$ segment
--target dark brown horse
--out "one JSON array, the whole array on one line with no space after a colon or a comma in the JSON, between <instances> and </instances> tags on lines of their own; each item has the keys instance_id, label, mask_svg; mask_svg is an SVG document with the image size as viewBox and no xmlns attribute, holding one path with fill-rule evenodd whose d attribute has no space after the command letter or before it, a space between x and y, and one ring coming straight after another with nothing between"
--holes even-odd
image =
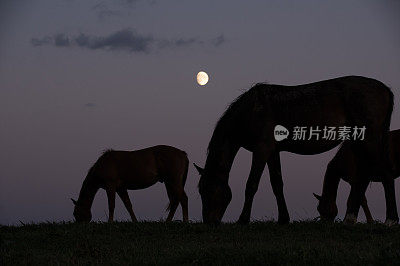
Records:
<instances>
[{"instance_id":1,"label":"dark brown horse","mask_svg":"<svg viewBox=\"0 0 400 266\"><path fill-rule=\"evenodd\" d=\"M327 140L317 139L294 140L294 127L301 126L321 129L325 126L335 127L354 126L367 128L364 141L351 141L351 147L358 156L358 163L362 164L351 190L345 222L353 223L358 214L361 201L369 182L369 171L375 168L384 170L383 180L387 188L386 193L388 213L387 219L398 221L393 180L387 152L387 139L393 106L393 94L389 88L377 80L356 76L347 76L303 85L293 86L258 84L239 96L228 108L217 123L208 147L208 153L204 169L198 168L202 174L199 183L199 192L201 196L203 221L207 223L220 223L232 196L228 181L231 167L238 150L242 147L252 152L252 166L246 186L244 207L239 219L239 223L249 223L252 204L264 168L267 162L269 170L271 185L277 201L279 214L278 223L286 223L290 220L284 196L279 151L285 151L301 154L318 154L329 150L340 144L343 140ZM274 139L274 129L279 124L290 131L288 138L278 141Z\"/></svg>"},{"instance_id":2,"label":"dark brown horse","mask_svg":"<svg viewBox=\"0 0 400 266\"><path fill-rule=\"evenodd\" d=\"M134 214L127 190L134 190L143 189L151 186L158 182L165 183L166 188L169 199L169 213L166 221L171 221L179 204L182 206L183 220L188 222L188 199L184 189L188 171L188 158L185 152L171 146L160 145L134 151L117 151L109 150L103 153L97 161L90 169L84 181L77 201L72 199L75 206L73 215L77 221L91 221L91 208L95 195L100 187L105 189L107 193L109 210L109 221L113 221L115 204L115 194L117 193L123 202L131 217L132 221L137 221L135 214Z\"/></svg>"},{"instance_id":3,"label":"dark brown horse","mask_svg":"<svg viewBox=\"0 0 400 266\"><path fill-rule=\"evenodd\" d=\"M351 184L353 183L353 177L357 175L357 167L355 155L348 145L343 145L339 150L335 156L329 163L325 175L322 196L315 194L314 195L319 201L318 208L317 208L322 218L329 220L333 220L336 216L338 212L336 201L338 186L341 179ZM389 144L388 151L389 149L389 158L391 161L393 168L394 178L400 177L400 130L389 131L389 136L388 140ZM364 194L361 205L366 216L367 222L372 223L373 219L368 206L367 201ZM382 178L379 173L371 175L371 181L378 182L382 182Z\"/></svg>"}]
</instances>

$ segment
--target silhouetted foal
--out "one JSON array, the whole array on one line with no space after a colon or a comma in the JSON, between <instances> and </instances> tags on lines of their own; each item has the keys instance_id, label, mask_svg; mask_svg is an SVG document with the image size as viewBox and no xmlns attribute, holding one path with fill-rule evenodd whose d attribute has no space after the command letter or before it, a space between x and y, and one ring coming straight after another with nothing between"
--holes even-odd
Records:
<instances>
[{"instance_id":1,"label":"silhouetted foal","mask_svg":"<svg viewBox=\"0 0 400 266\"><path fill-rule=\"evenodd\" d=\"M108 221L113 221L115 204L115 193L117 193L123 202L131 217L132 221L137 221L136 217L133 211L127 190L134 190L143 189L151 186L158 182L165 183L166 188L169 199L168 214L167 221L171 221L180 202L182 207L183 217L183 221L188 221L188 199L184 189L188 171L188 158L185 152L171 146L159 145L135 151L117 151L109 150L103 153L97 161L90 169L82 185L78 200L71 199L75 206L73 214L77 222L84 221L89 222L92 218L90 210L95 196L99 188L105 189L107 193L109 209L109 217Z\"/></svg>"},{"instance_id":2,"label":"silhouetted foal","mask_svg":"<svg viewBox=\"0 0 400 266\"><path fill-rule=\"evenodd\" d=\"M319 201L318 209L320 216L329 220L333 220L336 216L338 212L336 201L338 186L341 179L351 184L354 182L353 178L357 175L357 168L355 155L348 145L344 144L339 150L335 156L328 165L325 175L322 196L320 196L314 193L314 195ZM400 177L400 130L393 130L395 131L390 131L388 140L389 146L388 148L390 160L393 167L394 178ZM361 205L363 209L368 223L374 222L369 209L365 195L364 194ZM375 172L372 176L371 181L376 182L382 182L381 174Z\"/></svg>"}]
</instances>

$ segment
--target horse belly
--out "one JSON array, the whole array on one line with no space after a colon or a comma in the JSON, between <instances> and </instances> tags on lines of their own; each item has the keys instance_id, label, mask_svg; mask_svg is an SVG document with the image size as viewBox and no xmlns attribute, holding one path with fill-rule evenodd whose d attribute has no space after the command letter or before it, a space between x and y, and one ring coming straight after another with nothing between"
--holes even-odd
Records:
<instances>
[{"instance_id":1,"label":"horse belly","mask_svg":"<svg viewBox=\"0 0 400 266\"><path fill-rule=\"evenodd\" d=\"M334 148L339 145L342 141L323 141L325 140L318 141L314 140L316 141L309 140L311 141L303 140L287 140L289 141L279 144L278 145L278 149L281 151L285 151L297 154L304 155L313 155L322 153L330 150Z\"/></svg>"},{"instance_id":2,"label":"horse belly","mask_svg":"<svg viewBox=\"0 0 400 266\"><path fill-rule=\"evenodd\" d=\"M144 189L149 187L158 182L153 180L150 182L146 180L147 181L139 182L128 182L124 183L124 187L125 187L130 190L135 190Z\"/></svg>"},{"instance_id":3,"label":"horse belly","mask_svg":"<svg viewBox=\"0 0 400 266\"><path fill-rule=\"evenodd\" d=\"M140 173L132 174L123 178L123 186L127 188L128 189L135 190L147 188L155 184L159 181L159 179L155 173L149 173Z\"/></svg>"},{"instance_id":4,"label":"horse belly","mask_svg":"<svg viewBox=\"0 0 400 266\"><path fill-rule=\"evenodd\" d=\"M284 112L274 111L274 122L273 127L269 129L274 137L274 140L279 150L305 155L312 155L322 153L332 149L341 143L342 141L338 139L338 135L337 130L343 126L347 126L347 119L343 108L338 99L328 101L322 97L320 104L305 103L296 105L290 108L287 107ZM278 125L283 126L288 132L286 139L280 141L276 141L275 128ZM335 138L329 139L324 134L324 129L335 128L336 134ZM310 134L312 129L314 134Z\"/></svg>"}]
</instances>

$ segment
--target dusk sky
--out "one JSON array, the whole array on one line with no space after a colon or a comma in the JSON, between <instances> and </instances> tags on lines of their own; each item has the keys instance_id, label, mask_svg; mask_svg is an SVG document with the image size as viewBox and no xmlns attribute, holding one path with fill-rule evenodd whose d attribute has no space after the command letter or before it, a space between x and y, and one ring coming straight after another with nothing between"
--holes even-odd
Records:
<instances>
[{"instance_id":1,"label":"dusk sky","mask_svg":"<svg viewBox=\"0 0 400 266\"><path fill-rule=\"evenodd\" d=\"M270 0L266 1L112 0L89 1L67 0L0 0L0 224L17 224L21 221L32 222L72 220L73 207L70 197L77 198L87 171L105 149L135 150L159 144L171 145L186 151L190 161L204 166L207 146L216 123L230 102L257 82L292 85L312 82L347 75L358 75L375 78L392 88L395 95L395 106L390 129L400 128L400 1L390 0L326 1L312 0L302 1ZM321 193L325 167L338 149L323 154L307 156L281 152L285 196L292 220L312 219L318 215L312 192ZM149 189L129 192L138 219L158 220L166 217L167 195L163 184L159 183ZM236 158L230 176L233 197L223 221L237 221L243 205L245 185L250 169L251 153L241 148ZM252 219L277 219L277 205L270 185L268 171L265 170L253 206ZM201 202L197 187L199 177L191 163L185 189L189 198L189 216L191 220L201 220ZM384 221L385 207L382 185L374 182L366 191L373 217ZM99 190L92 208L93 219L105 221L108 210L105 190ZM338 196L339 218L343 218L350 185L341 181ZM117 197L115 220L129 220L129 215ZM209 74L211 80L204 86L197 85L195 77L201 69ZM400 192L397 179L397 201L399 206ZM180 207L174 219L182 219Z\"/></svg>"}]
</instances>

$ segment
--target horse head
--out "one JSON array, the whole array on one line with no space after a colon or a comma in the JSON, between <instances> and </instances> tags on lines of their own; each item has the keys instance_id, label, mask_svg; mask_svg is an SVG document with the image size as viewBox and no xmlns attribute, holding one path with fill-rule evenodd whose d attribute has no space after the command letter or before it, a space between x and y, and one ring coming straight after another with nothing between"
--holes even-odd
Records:
<instances>
[{"instance_id":1,"label":"horse head","mask_svg":"<svg viewBox=\"0 0 400 266\"><path fill-rule=\"evenodd\" d=\"M86 208L78 203L77 201L71 198L72 201L74 205L74 210L73 214L76 222L90 222L92 218L92 215L90 209Z\"/></svg>"},{"instance_id":2,"label":"horse head","mask_svg":"<svg viewBox=\"0 0 400 266\"><path fill-rule=\"evenodd\" d=\"M201 197L202 203L202 214L204 223L214 224L218 224L220 223L228 205L230 203L232 196L231 190L227 182L223 182L220 178L216 178L216 175L211 174L207 172L202 168L194 164L201 177L198 186Z\"/></svg>"},{"instance_id":3,"label":"horse head","mask_svg":"<svg viewBox=\"0 0 400 266\"><path fill-rule=\"evenodd\" d=\"M314 197L318 200L318 204L317 209L320 215L320 216L323 220L334 221L334 220L338 213L338 209L336 205L335 201L330 201L325 199L321 196L314 193L313 192Z\"/></svg>"}]
</instances>

